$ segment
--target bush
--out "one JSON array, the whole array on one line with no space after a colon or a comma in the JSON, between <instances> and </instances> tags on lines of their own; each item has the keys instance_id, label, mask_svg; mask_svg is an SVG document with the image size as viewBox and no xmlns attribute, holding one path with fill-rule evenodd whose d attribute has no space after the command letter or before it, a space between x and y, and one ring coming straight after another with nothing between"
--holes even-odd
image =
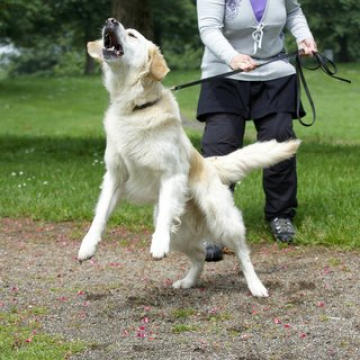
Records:
<instances>
[{"instance_id":1,"label":"bush","mask_svg":"<svg viewBox=\"0 0 360 360\"><path fill-rule=\"evenodd\" d=\"M77 50L71 50L73 51L63 52L59 58L58 63L54 67L52 72L56 75L82 75L84 71L84 63L85 55L81 52Z\"/></svg>"},{"instance_id":2,"label":"bush","mask_svg":"<svg viewBox=\"0 0 360 360\"><path fill-rule=\"evenodd\" d=\"M40 75L79 75L83 73L85 57L83 53L83 49L70 44L71 32L65 36L54 38L37 37L32 41L37 45L33 47L17 48L14 52L7 55L7 59L9 75L16 76L27 74Z\"/></svg>"},{"instance_id":3,"label":"bush","mask_svg":"<svg viewBox=\"0 0 360 360\"><path fill-rule=\"evenodd\" d=\"M195 49L193 46L186 44L183 47L183 51L175 50L165 42L162 47L164 54L166 60L168 65L171 70L195 70L200 68L201 61L203 53L203 46L200 46Z\"/></svg>"}]
</instances>

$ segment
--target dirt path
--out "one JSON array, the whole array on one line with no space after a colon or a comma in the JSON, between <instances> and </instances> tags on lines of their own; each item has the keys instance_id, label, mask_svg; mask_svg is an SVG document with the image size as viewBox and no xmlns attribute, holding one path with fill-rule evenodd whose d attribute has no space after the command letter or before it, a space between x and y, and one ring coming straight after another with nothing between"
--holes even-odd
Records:
<instances>
[{"instance_id":1,"label":"dirt path","mask_svg":"<svg viewBox=\"0 0 360 360\"><path fill-rule=\"evenodd\" d=\"M76 259L79 242L87 226L69 223L61 224L47 224L23 220L1 219L0 224L0 312L10 312L12 307L24 308L37 306L48 309L40 318L43 332L62 336L68 340L80 339L88 343L88 349L70 359L110 359L157 359L235 359L239 360L298 359L333 359L360 360L359 253L342 252L320 248L291 247L282 249L271 242L253 247L253 261L259 275L271 292L270 299L257 299L250 296L233 256L228 255L224 261L207 265L198 287L190 290L172 290L171 283L185 274L188 264L184 255L172 254L161 262L151 261L149 254L149 234L131 235L121 228L112 229L101 244L95 259L80 266Z\"/></svg>"}]
</instances>

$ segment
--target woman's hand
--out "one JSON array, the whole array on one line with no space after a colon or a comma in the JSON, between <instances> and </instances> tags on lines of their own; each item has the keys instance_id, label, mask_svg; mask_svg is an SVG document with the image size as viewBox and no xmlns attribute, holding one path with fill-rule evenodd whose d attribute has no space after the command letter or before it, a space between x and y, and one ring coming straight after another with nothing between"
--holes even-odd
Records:
<instances>
[{"instance_id":1,"label":"woman's hand","mask_svg":"<svg viewBox=\"0 0 360 360\"><path fill-rule=\"evenodd\" d=\"M235 56L232 60L229 66L233 69L231 70L236 70L240 69L246 72L248 72L256 68L257 64L256 63L250 56L243 54L239 54Z\"/></svg>"},{"instance_id":2,"label":"woman's hand","mask_svg":"<svg viewBox=\"0 0 360 360\"><path fill-rule=\"evenodd\" d=\"M308 38L298 43L298 50L302 50L304 51L303 55L308 56L313 56L313 52L315 52L317 51L317 47L316 43L313 38Z\"/></svg>"}]
</instances>

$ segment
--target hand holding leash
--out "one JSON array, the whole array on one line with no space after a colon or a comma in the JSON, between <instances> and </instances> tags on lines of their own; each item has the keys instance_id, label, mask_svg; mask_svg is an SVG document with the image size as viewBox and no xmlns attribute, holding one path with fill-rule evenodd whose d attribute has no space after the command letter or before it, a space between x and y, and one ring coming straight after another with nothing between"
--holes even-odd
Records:
<instances>
[{"instance_id":1,"label":"hand holding leash","mask_svg":"<svg viewBox=\"0 0 360 360\"><path fill-rule=\"evenodd\" d=\"M298 43L298 49L300 53L300 55L304 56L308 56L312 57L317 51L317 47L316 43L313 38L308 38Z\"/></svg>"},{"instance_id":2,"label":"hand holding leash","mask_svg":"<svg viewBox=\"0 0 360 360\"><path fill-rule=\"evenodd\" d=\"M230 64L231 69L234 70L241 70L245 72L248 72L254 70L257 66L257 64L249 55L243 54L238 53L232 60Z\"/></svg>"}]
</instances>

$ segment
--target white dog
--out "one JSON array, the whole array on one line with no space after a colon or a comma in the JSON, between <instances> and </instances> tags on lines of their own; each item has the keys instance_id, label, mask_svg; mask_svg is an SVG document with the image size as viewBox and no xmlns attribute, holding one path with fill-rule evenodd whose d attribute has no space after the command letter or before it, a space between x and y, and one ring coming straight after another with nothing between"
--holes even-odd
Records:
<instances>
[{"instance_id":1,"label":"white dog","mask_svg":"<svg viewBox=\"0 0 360 360\"><path fill-rule=\"evenodd\" d=\"M268 293L253 269L245 239L245 230L241 213L235 206L229 185L240 180L251 170L270 166L294 155L300 143L296 140L280 143L273 141L253 144L224 157L203 158L194 148L183 130L178 106L170 90L162 88L161 81L169 70L158 48L135 30L125 29L116 19L108 19L102 33L102 39L88 44L88 54L102 62L105 85L110 94L110 104L105 117L107 143L105 155L106 171L93 222L81 245L78 257L80 262L92 257L104 231L108 219L121 198L137 203L155 203L154 219L155 227L150 250L154 259L161 259L172 250L184 252L190 259L191 267L185 278L174 283L173 288L189 288L195 284L204 266L205 254L204 242L219 242L233 250L240 262L248 286L253 296L266 297Z\"/></svg>"}]
</instances>

